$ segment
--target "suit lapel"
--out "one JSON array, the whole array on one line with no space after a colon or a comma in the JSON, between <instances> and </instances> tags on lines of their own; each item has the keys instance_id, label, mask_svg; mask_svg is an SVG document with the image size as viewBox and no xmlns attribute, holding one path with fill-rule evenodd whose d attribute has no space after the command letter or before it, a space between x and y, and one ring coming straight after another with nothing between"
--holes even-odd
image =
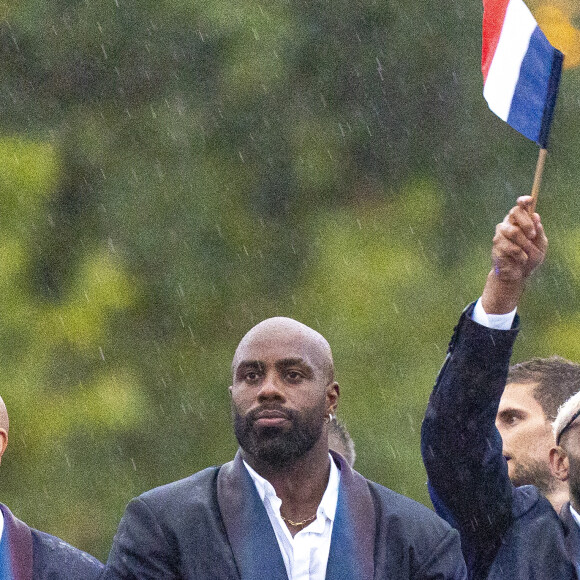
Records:
<instances>
[{"instance_id":1,"label":"suit lapel","mask_svg":"<svg viewBox=\"0 0 580 580\"><path fill-rule=\"evenodd\" d=\"M331 544L326 576L327 580L372 580L374 576L374 553L376 529L376 518L373 500L366 480L349 466L343 458L331 451L331 453L340 466L341 472L337 509L332 534Z\"/></svg>"},{"instance_id":2,"label":"suit lapel","mask_svg":"<svg viewBox=\"0 0 580 580\"><path fill-rule=\"evenodd\" d=\"M217 483L218 504L222 515L228 539L232 549L241 580L288 580L287 574L274 531L269 520L267 513L250 476L244 466L239 451L234 460L222 466L218 474Z\"/></svg>"},{"instance_id":3,"label":"suit lapel","mask_svg":"<svg viewBox=\"0 0 580 580\"><path fill-rule=\"evenodd\" d=\"M570 504L566 503L563 507L560 513L560 517L564 525L565 531L565 541L566 551L571 561L575 566L577 577L580 578L580 529L573 516L570 510Z\"/></svg>"},{"instance_id":4,"label":"suit lapel","mask_svg":"<svg viewBox=\"0 0 580 580\"><path fill-rule=\"evenodd\" d=\"M8 508L0 503L0 507L4 520L4 529L0 543L2 555L9 560L12 571L12 576L5 576L14 580L32 580L33 570L33 551L32 536L30 528L23 522L14 517ZM5 578L3 577L0 570L0 578Z\"/></svg>"}]
</instances>

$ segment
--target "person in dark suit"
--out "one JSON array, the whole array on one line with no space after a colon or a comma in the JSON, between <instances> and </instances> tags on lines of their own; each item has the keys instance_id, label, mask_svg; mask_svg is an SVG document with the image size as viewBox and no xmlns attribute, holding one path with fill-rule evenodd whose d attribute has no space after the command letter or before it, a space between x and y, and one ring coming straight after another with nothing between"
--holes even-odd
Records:
<instances>
[{"instance_id":1,"label":"person in dark suit","mask_svg":"<svg viewBox=\"0 0 580 580\"><path fill-rule=\"evenodd\" d=\"M499 402L506 384L509 362L519 323L515 310L527 279L544 258L548 243L538 214L529 214L531 198L525 195L497 227L492 250L493 265L480 300L463 312L450 343L446 359L431 395L422 428L422 453L429 480L429 488L436 511L459 530L470 579L565 580L578 578L578 546L572 551L569 545L570 529L535 486L515 487L510 480L501 438L495 423Z\"/></svg>"},{"instance_id":2,"label":"person in dark suit","mask_svg":"<svg viewBox=\"0 0 580 580\"><path fill-rule=\"evenodd\" d=\"M130 502L120 522L102 580L232 580L295 580L347 580L462 579L466 574L457 532L426 507L366 479L351 468L341 455L328 451L328 427L337 407L339 396L330 347L319 333L293 319L278 317L263 321L246 334L236 349L232 364L233 382L230 388L234 429L240 448L233 461L220 467L211 467L182 480L148 491Z\"/></svg>"},{"instance_id":3,"label":"person in dark suit","mask_svg":"<svg viewBox=\"0 0 580 580\"><path fill-rule=\"evenodd\" d=\"M97 580L103 568L103 564L93 557L56 537L29 527L23 522L16 518L5 505L0 504L0 580ZM0 397L0 461L8 443L9 421L7 410L4 401Z\"/></svg>"}]
</instances>

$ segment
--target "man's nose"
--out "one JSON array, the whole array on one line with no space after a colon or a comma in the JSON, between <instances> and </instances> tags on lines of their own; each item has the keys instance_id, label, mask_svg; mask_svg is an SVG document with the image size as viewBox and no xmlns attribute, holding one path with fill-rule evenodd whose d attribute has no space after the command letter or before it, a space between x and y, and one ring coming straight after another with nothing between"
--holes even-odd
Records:
<instances>
[{"instance_id":1,"label":"man's nose","mask_svg":"<svg viewBox=\"0 0 580 580\"><path fill-rule=\"evenodd\" d=\"M267 373L261 385L258 395L258 400L275 399L284 399L283 391L279 376L273 372L271 373Z\"/></svg>"},{"instance_id":2,"label":"man's nose","mask_svg":"<svg viewBox=\"0 0 580 580\"><path fill-rule=\"evenodd\" d=\"M502 422L498 419L495 420L495 425L501 436L503 437L504 426L503 426Z\"/></svg>"},{"instance_id":3,"label":"man's nose","mask_svg":"<svg viewBox=\"0 0 580 580\"><path fill-rule=\"evenodd\" d=\"M505 444L504 439L506 436L505 430L503 428L502 422L496 419L495 424L496 427L499 432L500 436L502 440L502 448L505 452Z\"/></svg>"}]
</instances>

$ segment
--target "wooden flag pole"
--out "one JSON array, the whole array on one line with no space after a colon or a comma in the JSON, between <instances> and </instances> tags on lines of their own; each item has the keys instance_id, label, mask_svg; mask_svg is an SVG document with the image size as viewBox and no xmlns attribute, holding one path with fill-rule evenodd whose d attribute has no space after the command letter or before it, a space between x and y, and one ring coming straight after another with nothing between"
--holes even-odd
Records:
<instances>
[{"instance_id":1,"label":"wooden flag pole","mask_svg":"<svg viewBox=\"0 0 580 580\"><path fill-rule=\"evenodd\" d=\"M545 161L547 154L547 148L541 148L539 152L534 179L531 196L532 200L530 207L530 214L534 214L535 210L538 196L540 188Z\"/></svg>"}]
</instances>

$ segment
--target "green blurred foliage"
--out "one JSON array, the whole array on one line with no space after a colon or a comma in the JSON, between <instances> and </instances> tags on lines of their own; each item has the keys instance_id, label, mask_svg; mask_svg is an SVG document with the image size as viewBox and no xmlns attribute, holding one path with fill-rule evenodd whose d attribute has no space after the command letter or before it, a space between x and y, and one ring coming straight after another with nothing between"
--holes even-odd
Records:
<instances>
[{"instance_id":1,"label":"green blurred foliage","mask_svg":"<svg viewBox=\"0 0 580 580\"><path fill-rule=\"evenodd\" d=\"M0 183L2 194L0 253L2 394L11 414L10 444L0 471L3 503L32 525L58 535L104 559L125 504L134 494L230 459L236 448L229 421L229 365L237 342L253 324L270 315L293 316L323 332L333 347L341 393L340 412L357 444L357 468L368 477L428 504L425 476L419 453L420 422L455 321L464 305L479 295L487 272L494 225L531 185L537 148L489 113L482 97L479 67L481 5L453 0L435 11L423 1L256 2L96 0L22 0L2 4L0 27ZM550 260L534 280L522 305L523 328L514 359L557 353L580 361L580 312L577 302L580 228L578 224L578 70L565 71L539 207L550 238Z\"/></svg>"}]
</instances>

